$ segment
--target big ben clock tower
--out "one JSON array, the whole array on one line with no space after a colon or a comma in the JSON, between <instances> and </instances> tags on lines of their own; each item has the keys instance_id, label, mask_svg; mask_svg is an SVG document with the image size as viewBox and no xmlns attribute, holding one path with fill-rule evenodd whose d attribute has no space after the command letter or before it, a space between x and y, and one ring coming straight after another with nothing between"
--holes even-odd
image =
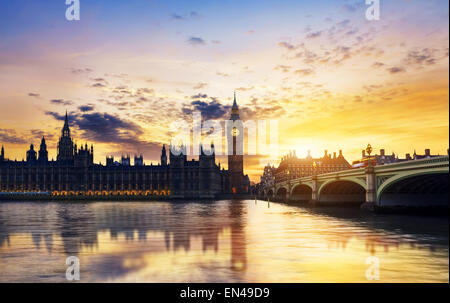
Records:
<instances>
[{"instance_id":1,"label":"big ben clock tower","mask_svg":"<svg viewBox=\"0 0 450 303\"><path fill-rule=\"evenodd\" d=\"M231 192L234 194L240 194L245 192L244 187L243 160L244 149L243 142L244 135L243 124L239 116L239 109L236 100L236 94L234 94L234 100L230 120L228 124L227 131L228 155L228 166L230 178L230 182Z\"/></svg>"}]
</instances>

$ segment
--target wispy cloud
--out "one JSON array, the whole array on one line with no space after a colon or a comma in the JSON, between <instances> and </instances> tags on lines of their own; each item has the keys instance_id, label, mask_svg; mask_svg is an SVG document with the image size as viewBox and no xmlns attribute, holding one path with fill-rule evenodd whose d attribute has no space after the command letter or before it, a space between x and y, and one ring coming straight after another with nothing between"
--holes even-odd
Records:
<instances>
[{"instance_id":1,"label":"wispy cloud","mask_svg":"<svg viewBox=\"0 0 450 303\"><path fill-rule=\"evenodd\" d=\"M279 46L286 49L291 50L297 49L296 48L296 46L288 42L279 42L278 45Z\"/></svg>"},{"instance_id":2,"label":"wispy cloud","mask_svg":"<svg viewBox=\"0 0 450 303\"><path fill-rule=\"evenodd\" d=\"M322 31L318 31L310 33L305 37L308 39L312 39L320 37L322 35Z\"/></svg>"},{"instance_id":3,"label":"wispy cloud","mask_svg":"<svg viewBox=\"0 0 450 303\"><path fill-rule=\"evenodd\" d=\"M193 89L202 89L208 86L208 84L204 82L200 82L194 86Z\"/></svg>"},{"instance_id":4,"label":"wispy cloud","mask_svg":"<svg viewBox=\"0 0 450 303\"><path fill-rule=\"evenodd\" d=\"M79 106L78 109L82 112L87 112L92 111L96 108L92 105L81 105L83 106Z\"/></svg>"},{"instance_id":5,"label":"wispy cloud","mask_svg":"<svg viewBox=\"0 0 450 303\"><path fill-rule=\"evenodd\" d=\"M173 13L173 14L170 15L171 19L178 20L178 21L185 20L186 20L186 17L182 16L178 14Z\"/></svg>"},{"instance_id":6,"label":"wispy cloud","mask_svg":"<svg viewBox=\"0 0 450 303\"><path fill-rule=\"evenodd\" d=\"M172 13L170 16L171 19L178 21L185 21L191 19L198 19L202 17L203 16L199 13L195 11L192 11L187 14L181 15L182 14Z\"/></svg>"},{"instance_id":7,"label":"wispy cloud","mask_svg":"<svg viewBox=\"0 0 450 303\"><path fill-rule=\"evenodd\" d=\"M93 70L89 68L71 68L71 70L70 70L72 74L88 74L92 72L93 72Z\"/></svg>"},{"instance_id":8,"label":"wispy cloud","mask_svg":"<svg viewBox=\"0 0 450 303\"><path fill-rule=\"evenodd\" d=\"M49 101L51 102L50 103L58 105L72 105L73 103L73 102L69 100L57 99L53 99Z\"/></svg>"},{"instance_id":9,"label":"wispy cloud","mask_svg":"<svg viewBox=\"0 0 450 303\"><path fill-rule=\"evenodd\" d=\"M294 73L299 75L306 76L314 74L314 70L309 68L305 69L299 69L294 72Z\"/></svg>"},{"instance_id":10,"label":"wispy cloud","mask_svg":"<svg viewBox=\"0 0 450 303\"><path fill-rule=\"evenodd\" d=\"M206 45L206 44L205 40L199 37L190 37L187 41L187 43L191 45L196 46Z\"/></svg>"},{"instance_id":11,"label":"wispy cloud","mask_svg":"<svg viewBox=\"0 0 450 303\"><path fill-rule=\"evenodd\" d=\"M431 65L435 64L438 60L436 56L437 50L428 48L422 48L424 49L417 50L413 50L409 51L405 60L405 63L409 65L414 65L418 66Z\"/></svg>"},{"instance_id":12,"label":"wispy cloud","mask_svg":"<svg viewBox=\"0 0 450 303\"><path fill-rule=\"evenodd\" d=\"M396 74L401 73L406 71L406 69L402 67L400 67L394 66L396 67L392 67L387 69L390 74Z\"/></svg>"},{"instance_id":13,"label":"wispy cloud","mask_svg":"<svg viewBox=\"0 0 450 303\"><path fill-rule=\"evenodd\" d=\"M374 62L372 65L372 67L377 68L383 67L385 64L381 62Z\"/></svg>"},{"instance_id":14,"label":"wispy cloud","mask_svg":"<svg viewBox=\"0 0 450 303\"><path fill-rule=\"evenodd\" d=\"M26 142L26 140L25 139L18 136L15 130L11 129L0 129L0 142L4 143L19 144L25 144Z\"/></svg>"},{"instance_id":15,"label":"wispy cloud","mask_svg":"<svg viewBox=\"0 0 450 303\"><path fill-rule=\"evenodd\" d=\"M40 97L40 94L36 93L28 93L28 96L38 98Z\"/></svg>"}]
</instances>

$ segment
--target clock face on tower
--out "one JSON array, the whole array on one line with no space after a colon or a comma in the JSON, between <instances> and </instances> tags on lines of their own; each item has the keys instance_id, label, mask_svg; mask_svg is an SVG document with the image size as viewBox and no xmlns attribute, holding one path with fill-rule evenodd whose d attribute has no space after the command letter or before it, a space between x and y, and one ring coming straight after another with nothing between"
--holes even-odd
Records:
<instances>
[{"instance_id":1,"label":"clock face on tower","mask_svg":"<svg viewBox=\"0 0 450 303\"><path fill-rule=\"evenodd\" d=\"M232 135L234 136L238 136L239 135L239 131L235 126L232 130Z\"/></svg>"}]
</instances>

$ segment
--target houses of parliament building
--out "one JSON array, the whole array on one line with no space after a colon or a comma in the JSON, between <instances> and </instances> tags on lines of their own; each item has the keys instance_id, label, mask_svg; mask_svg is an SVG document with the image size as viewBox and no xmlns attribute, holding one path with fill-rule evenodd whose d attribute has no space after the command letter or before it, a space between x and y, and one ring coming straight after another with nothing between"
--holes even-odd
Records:
<instances>
[{"instance_id":1,"label":"houses of parliament building","mask_svg":"<svg viewBox=\"0 0 450 303\"><path fill-rule=\"evenodd\" d=\"M211 144L211 152L205 153L201 147L198 160L187 161L186 153L174 154L170 147L168 152L165 146L162 147L159 165L145 165L142 156L135 156L133 167L129 157L122 156L121 162L115 162L113 157L106 157L106 165L94 163L94 147L86 145L79 147L72 142L67 112L58 145L57 159L49 161L45 138L43 138L37 152L32 144L26 154L26 160L18 161L7 160L3 146L0 155L0 193L47 193L53 196L163 196L170 198L178 198L211 199L226 195L240 195L248 193L250 188L249 178L243 174L243 155L238 155L235 146L232 153L228 158L229 169L225 170L215 163L214 144ZM235 97L232 109L231 120L239 119L239 112ZM236 141L241 139L234 131L228 140L236 145ZM166 153L169 152L169 160Z\"/></svg>"}]
</instances>

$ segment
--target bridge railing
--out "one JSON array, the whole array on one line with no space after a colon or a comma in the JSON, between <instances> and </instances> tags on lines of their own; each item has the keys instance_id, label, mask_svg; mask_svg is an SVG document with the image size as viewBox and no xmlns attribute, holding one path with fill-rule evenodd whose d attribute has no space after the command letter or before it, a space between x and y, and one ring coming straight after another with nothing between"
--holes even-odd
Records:
<instances>
[{"instance_id":1,"label":"bridge railing","mask_svg":"<svg viewBox=\"0 0 450 303\"><path fill-rule=\"evenodd\" d=\"M449 161L449 156L438 156L436 157L423 159L406 161L397 163L387 164L383 165L375 166L375 171L379 170L395 168L403 167L408 166L423 166L430 165L445 164L447 161L447 166Z\"/></svg>"},{"instance_id":2,"label":"bridge railing","mask_svg":"<svg viewBox=\"0 0 450 303\"><path fill-rule=\"evenodd\" d=\"M411 166L420 166L444 164L449 162L449 156L438 156L436 157L417 160L413 160L395 163L374 166L375 172L379 171ZM327 178L327 177L363 175L365 174L365 168L353 168L355 169L350 169L320 174L319 173L316 177L320 179ZM296 178L290 180L291 183L299 181L301 182L310 181L312 178L312 176L306 176L304 177ZM288 183L289 181L283 181L276 184L278 185L283 185Z\"/></svg>"}]
</instances>

